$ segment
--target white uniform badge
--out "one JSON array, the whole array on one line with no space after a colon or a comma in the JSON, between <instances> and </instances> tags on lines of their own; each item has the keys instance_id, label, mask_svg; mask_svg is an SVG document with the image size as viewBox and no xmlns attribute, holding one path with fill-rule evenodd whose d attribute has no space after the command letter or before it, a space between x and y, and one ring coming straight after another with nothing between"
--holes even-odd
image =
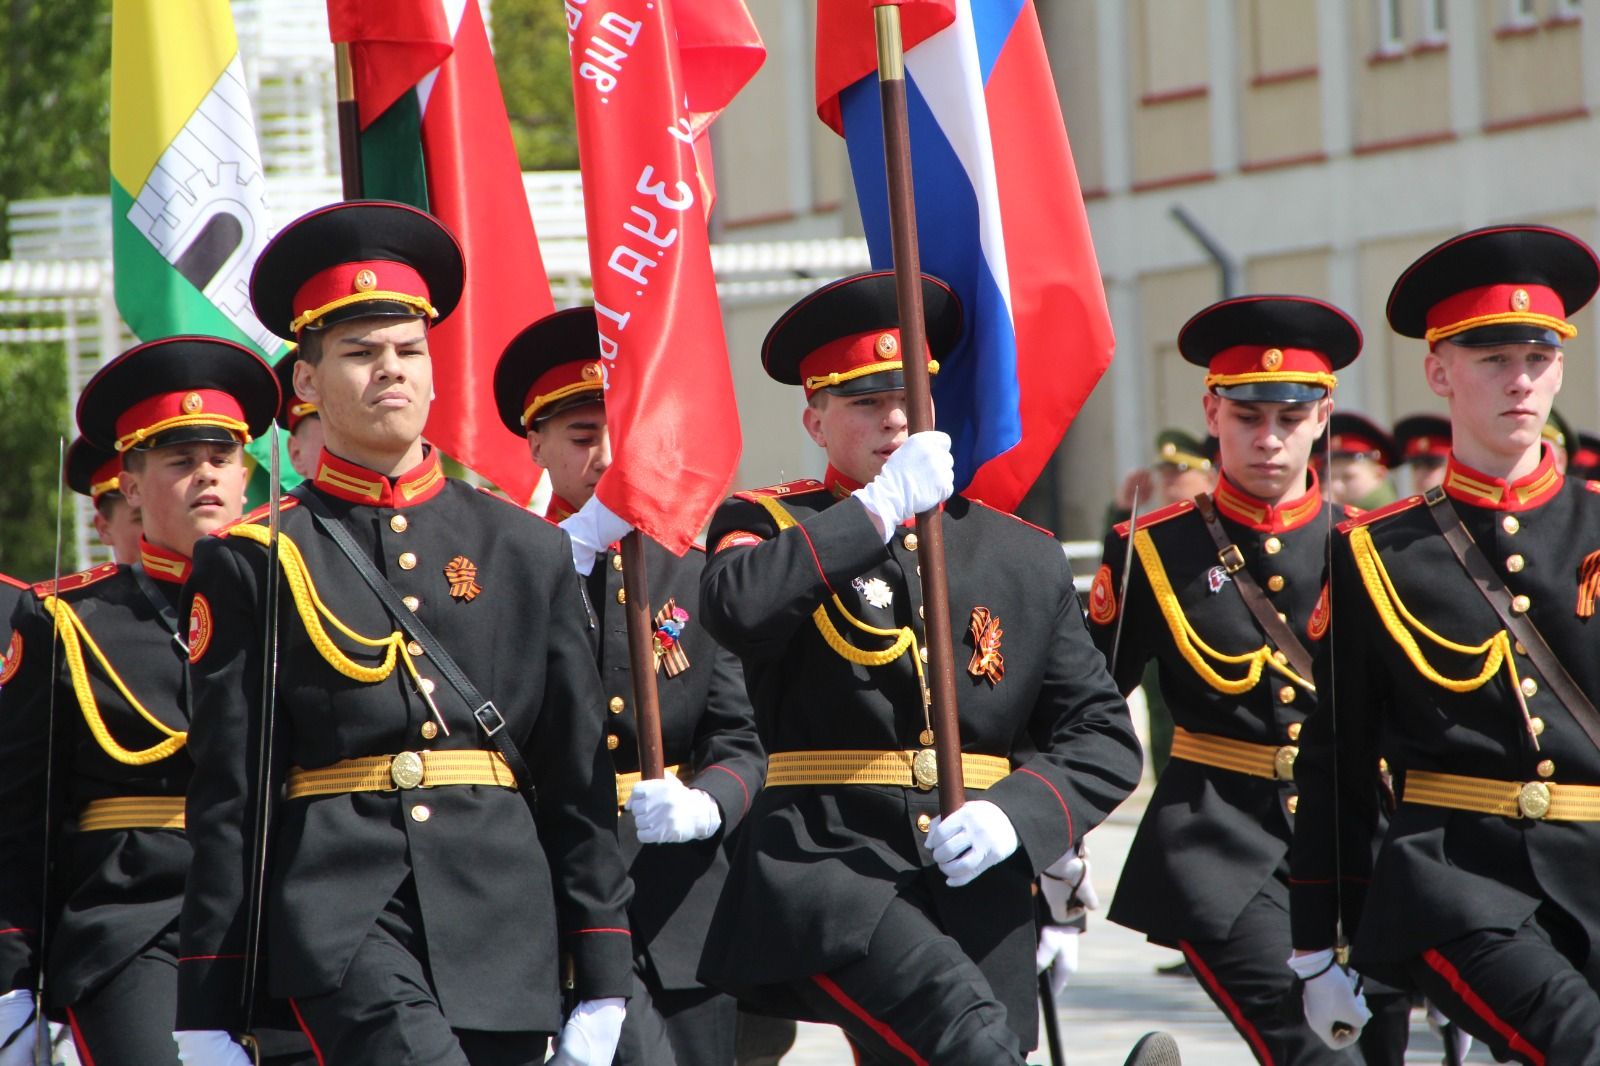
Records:
<instances>
[{"instance_id":1,"label":"white uniform badge","mask_svg":"<svg viewBox=\"0 0 1600 1066\"><path fill-rule=\"evenodd\" d=\"M893 590L886 581L879 577L867 578L858 577L852 581L852 586L866 601L872 607L883 609L891 606L893 597Z\"/></svg>"}]
</instances>

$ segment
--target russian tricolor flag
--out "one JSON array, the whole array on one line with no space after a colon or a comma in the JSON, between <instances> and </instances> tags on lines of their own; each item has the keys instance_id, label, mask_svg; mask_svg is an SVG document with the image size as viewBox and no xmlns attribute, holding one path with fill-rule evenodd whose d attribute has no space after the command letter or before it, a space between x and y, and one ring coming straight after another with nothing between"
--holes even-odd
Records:
<instances>
[{"instance_id":1,"label":"russian tricolor flag","mask_svg":"<svg viewBox=\"0 0 1600 1066\"><path fill-rule=\"evenodd\" d=\"M923 270L950 283L962 299L967 324L963 340L933 381L938 426L953 437L957 482L966 496L1014 510L1049 460L1069 424L1111 360L1113 333L1077 176L1032 0L901 0L916 203ZM821 0L818 17L816 75L818 113L846 142L874 267L893 266L872 11L876 0Z\"/></svg>"}]
</instances>

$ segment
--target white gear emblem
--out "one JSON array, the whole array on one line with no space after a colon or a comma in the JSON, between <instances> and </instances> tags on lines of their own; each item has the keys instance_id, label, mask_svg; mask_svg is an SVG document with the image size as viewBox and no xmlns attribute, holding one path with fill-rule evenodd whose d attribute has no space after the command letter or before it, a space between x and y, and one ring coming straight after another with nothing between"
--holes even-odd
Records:
<instances>
[{"instance_id":1,"label":"white gear emblem","mask_svg":"<svg viewBox=\"0 0 1600 1066\"><path fill-rule=\"evenodd\" d=\"M869 579L858 577L852 582L852 586L866 601L870 605L876 608L883 609L891 606L893 598L893 590L883 578L874 577Z\"/></svg>"}]
</instances>

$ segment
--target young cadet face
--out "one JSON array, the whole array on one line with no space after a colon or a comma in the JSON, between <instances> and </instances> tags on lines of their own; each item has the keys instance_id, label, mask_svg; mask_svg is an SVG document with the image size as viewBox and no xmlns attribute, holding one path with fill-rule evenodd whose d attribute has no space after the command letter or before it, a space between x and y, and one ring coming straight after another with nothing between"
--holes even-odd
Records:
<instances>
[{"instance_id":1,"label":"young cadet face","mask_svg":"<svg viewBox=\"0 0 1600 1066\"><path fill-rule=\"evenodd\" d=\"M1425 358L1425 372L1430 389L1449 402L1452 425L1452 448L1467 464L1481 468L1517 462L1536 449L1564 375L1562 350L1552 346L1522 343L1491 347L1465 347L1441 340Z\"/></svg>"},{"instance_id":2,"label":"young cadet face","mask_svg":"<svg viewBox=\"0 0 1600 1066\"><path fill-rule=\"evenodd\" d=\"M1329 497L1335 502L1354 503L1363 499L1380 487L1387 477L1389 469L1365 456L1335 456L1331 461L1328 480Z\"/></svg>"},{"instance_id":3,"label":"young cadet face","mask_svg":"<svg viewBox=\"0 0 1600 1066\"><path fill-rule=\"evenodd\" d=\"M1325 428L1331 405L1327 399L1303 403L1259 402L1235 401L1207 393L1203 398L1208 432L1219 439L1222 472L1240 489L1270 504L1297 497L1307 490L1306 472L1312 447Z\"/></svg>"},{"instance_id":4,"label":"young cadet face","mask_svg":"<svg viewBox=\"0 0 1600 1066\"><path fill-rule=\"evenodd\" d=\"M803 413L803 426L815 443L824 449L831 466L846 477L864 484L876 477L889 457L906 440L908 429L906 391L902 389L848 396L822 392L815 395Z\"/></svg>"},{"instance_id":5,"label":"young cadet face","mask_svg":"<svg viewBox=\"0 0 1600 1066\"><path fill-rule=\"evenodd\" d=\"M301 358L294 368L294 386L298 396L317 405L327 447L336 454L382 473L398 473L421 459L421 437L433 396L432 368L426 323L420 318L371 317L336 323L323 331L321 357L314 365Z\"/></svg>"},{"instance_id":6,"label":"young cadet face","mask_svg":"<svg viewBox=\"0 0 1600 1066\"><path fill-rule=\"evenodd\" d=\"M198 539L241 516L247 479L241 445L197 442L154 449L130 464L127 459L119 481L128 504L138 509L145 538L158 546L189 556Z\"/></svg>"},{"instance_id":7,"label":"young cadet face","mask_svg":"<svg viewBox=\"0 0 1600 1066\"><path fill-rule=\"evenodd\" d=\"M1164 463L1157 466L1156 470L1162 504L1168 504L1191 499L1200 493L1212 491L1216 486L1213 471L1191 466L1182 466L1172 463Z\"/></svg>"},{"instance_id":8,"label":"young cadet face","mask_svg":"<svg viewBox=\"0 0 1600 1066\"><path fill-rule=\"evenodd\" d=\"M575 507L580 507L590 499L599 480L612 463L604 404L592 403L562 410L547 418L536 421L528 433L530 453L534 461L548 472L553 493Z\"/></svg>"},{"instance_id":9,"label":"young cadet face","mask_svg":"<svg viewBox=\"0 0 1600 1066\"><path fill-rule=\"evenodd\" d=\"M120 495L115 495L98 505L92 522L101 542L112 549L114 559L119 563L130 564L139 560L139 541L142 534L142 524L138 510Z\"/></svg>"},{"instance_id":10,"label":"young cadet face","mask_svg":"<svg viewBox=\"0 0 1600 1066\"><path fill-rule=\"evenodd\" d=\"M301 419L288 439L287 448L291 467L307 480L315 477L317 463L324 444L324 432L320 416L314 415Z\"/></svg>"}]
</instances>

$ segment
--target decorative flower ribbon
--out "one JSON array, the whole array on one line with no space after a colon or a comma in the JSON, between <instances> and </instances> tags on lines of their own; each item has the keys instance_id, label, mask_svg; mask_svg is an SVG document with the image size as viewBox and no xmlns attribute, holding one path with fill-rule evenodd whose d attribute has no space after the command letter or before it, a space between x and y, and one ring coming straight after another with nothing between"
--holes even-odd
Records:
<instances>
[{"instance_id":1,"label":"decorative flower ribbon","mask_svg":"<svg viewBox=\"0 0 1600 1066\"><path fill-rule=\"evenodd\" d=\"M682 633L690 618L688 612L678 606L674 598L670 598L654 617L656 629L653 638L653 646L658 667L664 665L668 678L674 677L689 667L690 663L681 644Z\"/></svg>"}]
</instances>

